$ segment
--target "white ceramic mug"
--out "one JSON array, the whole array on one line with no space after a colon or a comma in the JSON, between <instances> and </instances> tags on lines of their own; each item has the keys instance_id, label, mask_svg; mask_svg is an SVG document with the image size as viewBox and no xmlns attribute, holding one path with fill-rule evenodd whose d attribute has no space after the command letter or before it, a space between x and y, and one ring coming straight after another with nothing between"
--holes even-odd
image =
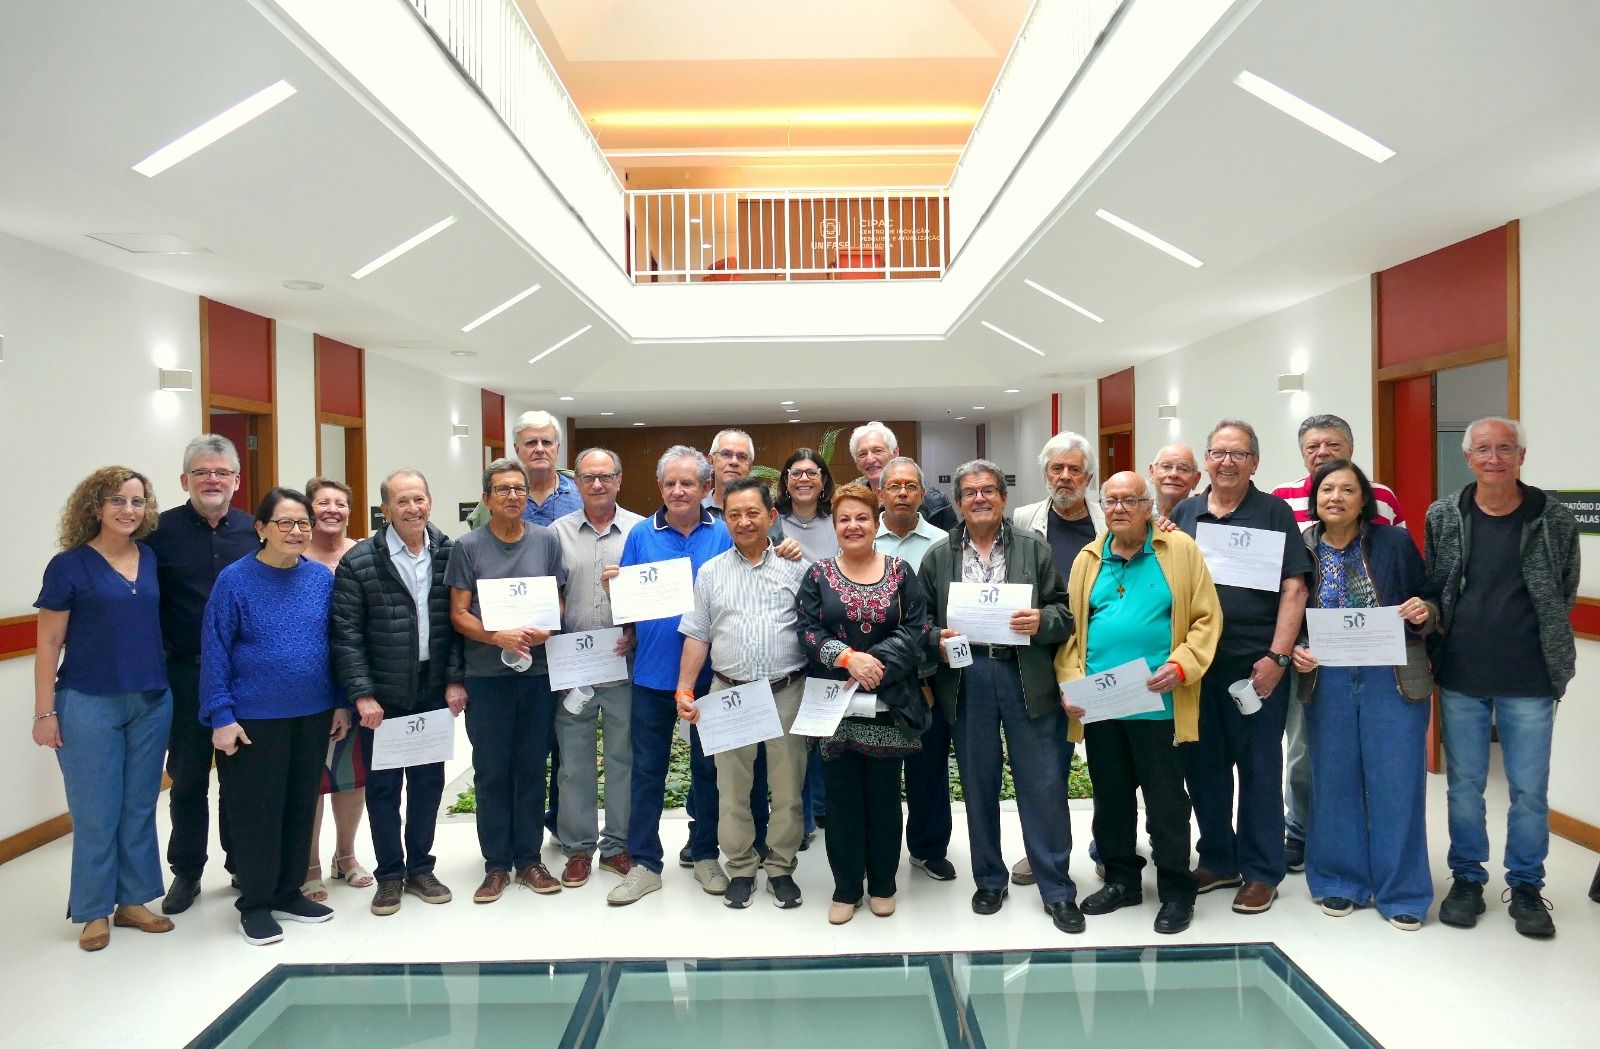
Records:
<instances>
[{"instance_id":1,"label":"white ceramic mug","mask_svg":"<svg viewBox=\"0 0 1600 1049\"><path fill-rule=\"evenodd\" d=\"M518 672L524 672L530 668L532 664L531 654L519 656L511 650L501 649L501 662L506 666Z\"/></svg>"},{"instance_id":2,"label":"white ceramic mug","mask_svg":"<svg viewBox=\"0 0 1600 1049\"><path fill-rule=\"evenodd\" d=\"M1261 698L1257 695L1252 681L1247 678L1235 682L1229 686L1229 692L1241 714L1248 716L1260 711L1262 704Z\"/></svg>"},{"instance_id":3,"label":"white ceramic mug","mask_svg":"<svg viewBox=\"0 0 1600 1049\"><path fill-rule=\"evenodd\" d=\"M580 714L594 696L594 690L592 686L584 685L569 690L563 700L563 706L570 713L574 715Z\"/></svg>"},{"instance_id":4,"label":"white ceramic mug","mask_svg":"<svg viewBox=\"0 0 1600 1049\"><path fill-rule=\"evenodd\" d=\"M941 640L941 644L945 653L948 665L952 668L958 669L970 666L973 662L970 642L965 635L955 635Z\"/></svg>"}]
</instances>

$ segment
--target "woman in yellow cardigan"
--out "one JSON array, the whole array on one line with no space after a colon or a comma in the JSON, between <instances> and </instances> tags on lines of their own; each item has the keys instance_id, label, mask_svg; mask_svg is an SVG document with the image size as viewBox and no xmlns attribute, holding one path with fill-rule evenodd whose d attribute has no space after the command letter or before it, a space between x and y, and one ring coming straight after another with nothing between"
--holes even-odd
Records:
<instances>
[{"instance_id":1,"label":"woman in yellow cardigan","mask_svg":"<svg viewBox=\"0 0 1600 1049\"><path fill-rule=\"evenodd\" d=\"M1145 862L1136 851L1137 790L1143 792L1161 905L1153 929L1171 935L1190 926L1196 890L1190 874L1190 806L1178 744L1197 740L1200 681L1214 655L1223 620L1214 585L1197 545L1181 531L1162 532L1151 526L1156 496L1148 479L1129 471L1110 477L1101 490L1109 534L1081 550L1071 566L1068 590L1074 630L1056 656L1057 680L1064 684L1141 659L1153 671L1145 683L1149 692L1160 694L1160 709L1102 720L1064 698L1072 740L1087 739L1088 763L1095 789L1093 829L1107 883L1080 904L1084 914L1103 914L1142 902L1141 872Z\"/></svg>"}]
</instances>

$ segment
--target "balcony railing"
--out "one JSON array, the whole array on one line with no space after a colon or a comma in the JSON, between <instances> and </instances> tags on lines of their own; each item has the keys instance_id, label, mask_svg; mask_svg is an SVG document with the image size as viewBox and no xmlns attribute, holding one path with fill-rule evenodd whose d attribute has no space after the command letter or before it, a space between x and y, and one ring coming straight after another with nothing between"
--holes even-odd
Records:
<instances>
[{"instance_id":1,"label":"balcony railing","mask_svg":"<svg viewBox=\"0 0 1600 1049\"><path fill-rule=\"evenodd\" d=\"M766 281L939 279L947 267L948 198L943 187L877 187L821 190L628 190L630 275L636 283L754 280Z\"/></svg>"}]
</instances>

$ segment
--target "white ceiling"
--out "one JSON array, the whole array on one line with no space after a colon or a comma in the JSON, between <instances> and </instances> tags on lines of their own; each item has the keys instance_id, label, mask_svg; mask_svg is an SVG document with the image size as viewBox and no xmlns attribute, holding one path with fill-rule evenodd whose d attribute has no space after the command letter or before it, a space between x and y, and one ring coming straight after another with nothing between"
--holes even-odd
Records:
<instances>
[{"instance_id":1,"label":"white ceiling","mask_svg":"<svg viewBox=\"0 0 1600 1049\"><path fill-rule=\"evenodd\" d=\"M1028 399L1175 348L1461 238L1600 187L1600 64L1593 59L1600 5L1576 0L1512 6L1490 0L1265 1L1240 6L1241 21L1087 185L1059 187L1064 199L1036 239L996 276L942 342L749 342L633 344L374 113L268 22L248 0L167 0L157 17L150 6L58 0L49 4L7 5L0 17L0 231L273 317L461 380L520 396L576 395L567 410L590 424L612 410L616 421L781 420L780 399L799 399L805 418L945 417L979 404L1004 408L1001 387L1021 387ZM282 76L299 88L296 98L158 178L144 179L130 166L179 133ZM1385 141L1399 156L1377 166L1293 122L1230 84L1244 67L1280 83ZM211 249L207 256L132 255L87 237L92 233L178 234ZM1206 260L1193 271L1092 217L1101 206L1142 224ZM459 223L365 282L349 280L350 271L449 213ZM541 292L469 336L461 325L534 282ZM1098 326L1023 286L1028 276L1106 317ZM534 371L526 359L588 323L594 329ZM985 319L1049 352L1042 360L981 328ZM291 293L280 282L301 277L328 285L321 293Z\"/></svg>"}]
</instances>

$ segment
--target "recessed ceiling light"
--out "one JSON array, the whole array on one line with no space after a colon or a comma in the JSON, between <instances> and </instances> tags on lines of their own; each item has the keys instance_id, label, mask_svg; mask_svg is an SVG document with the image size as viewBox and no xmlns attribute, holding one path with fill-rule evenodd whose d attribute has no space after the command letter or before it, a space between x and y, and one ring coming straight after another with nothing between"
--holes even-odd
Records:
<instances>
[{"instance_id":1,"label":"recessed ceiling light","mask_svg":"<svg viewBox=\"0 0 1600 1049\"><path fill-rule=\"evenodd\" d=\"M296 93L296 89L286 81L279 80L198 126L133 166L134 170L147 177L154 177L258 117Z\"/></svg>"},{"instance_id":2,"label":"recessed ceiling light","mask_svg":"<svg viewBox=\"0 0 1600 1049\"><path fill-rule=\"evenodd\" d=\"M1046 357L1045 353L1027 342L987 321L981 321L982 325L994 332L1041 357Z\"/></svg>"},{"instance_id":3,"label":"recessed ceiling light","mask_svg":"<svg viewBox=\"0 0 1600 1049\"><path fill-rule=\"evenodd\" d=\"M798 419L791 419L787 421L790 423L799 423L802 421Z\"/></svg>"},{"instance_id":4,"label":"recessed ceiling light","mask_svg":"<svg viewBox=\"0 0 1600 1049\"><path fill-rule=\"evenodd\" d=\"M1097 209L1096 216L1114 226L1194 268L1199 268L1204 264L1201 260L1150 232L1104 209Z\"/></svg>"},{"instance_id":5,"label":"recessed ceiling light","mask_svg":"<svg viewBox=\"0 0 1600 1049\"><path fill-rule=\"evenodd\" d=\"M786 413L797 413L801 410L797 408L785 408Z\"/></svg>"},{"instance_id":6,"label":"recessed ceiling light","mask_svg":"<svg viewBox=\"0 0 1600 1049\"><path fill-rule=\"evenodd\" d=\"M796 402L792 400L785 400L780 402L779 401L780 406L790 406L795 404Z\"/></svg>"},{"instance_id":7,"label":"recessed ceiling light","mask_svg":"<svg viewBox=\"0 0 1600 1049\"><path fill-rule=\"evenodd\" d=\"M316 281L303 279L291 279L282 281L282 286L290 290L306 292L313 292L323 290L324 284Z\"/></svg>"},{"instance_id":8,"label":"recessed ceiling light","mask_svg":"<svg viewBox=\"0 0 1600 1049\"><path fill-rule=\"evenodd\" d=\"M114 233L89 233L87 237L134 254L210 254L209 249L180 237L166 234Z\"/></svg>"},{"instance_id":9,"label":"recessed ceiling light","mask_svg":"<svg viewBox=\"0 0 1600 1049\"><path fill-rule=\"evenodd\" d=\"M646 425L644 422L634 422L632 425L635 427L642 427Z\"/></svg>"},{"instance_id":10,"label":"recessed ceiling light","mask_svg":"<svg viewBox=\"0 0 1600 1049\"><path fill-rule=\"evenodd\" d=\"M449 216L439 221L386 252L351 274L352 278L359 280L420 245L457 222L455 216Z\"/></svg>"},{"instance_id":11,"label":"recessed ceiling light","mask_svg":"<svg viewBox=\"0 0 1600 1049\"><path fill-rule=\"evenodd\" d=\"M570 402L575 400L574 396L568 395L563 395L558 397L558 400L564 402Z\"/></svg>"},{"instance_id":12,"label":"recessed ceiling light","mask_svg":"<svg viewBox=\"0 0 1600 1049\"><path fill-rule=\"evenodd\" d=\"M1026 285L1097 323L1103 323L1103 318L1089 310L1030 279L1023 280Z\"/></svg>"},{"instance_id":13,"label":"recessed ceiling light","mask_svg":"<svg viewBox=\"0 0 1600 1049\"><path fill-rule=\"evenodd\" d=\"M961 421L965 420L968 416L957 416L954 421Z\"/></svg>"},{"instance_id":14,"label":"recessed ceiling light","mask_svg":"<svg viewBox=\"0 0 1600 1049\"><path fill-rule=\"evenodd\" d=\"M986 406L972 406L971 410L976 411L981 411L986 410Z\"/></svg>"},{"instance_id":15,"label":"recessed ceiling light","mask_svg":"<svg viewBox=\"0 0 1600 1049\"><path fill-rule=\"evenodd\" d=\"M455 349L449 352L453 356L463 358L468 358L477 356L477 352L472 350Z\"/></svg>"},{"instance_id":16,"label":"recessed ceiling light","mask_svg":"<svg viewBox=\"0 0 1600 1049\"><path fill-rule=\"evenodd\" d=\"M1018 394L1021 392L1020 389L1014 388L1004 389L1003 393L1008 394Z\"/></svg>"},{"instance_id":17,"label":"recessed ceiling light","mask_svg":"<svg viewBox=\"0 0 1600 1049\"><path fill-rule=\"evenodd\" d=\"M604 417L609 417L615 415L615 413L611 411L603 411L598 414Z\"/></svg>"},{"instance_id":18,"label":"recessed ceiling light","mask_svg":"<svg viewBox=\"0 0 1600 1049\"><path fill-rule=\"evenodd\" d=\"M1395 151L1370 136L1282 88L1248 71L1243 71L1233 80L1234 84L1289 116L1347 147L1378 163L1382 163L1395 155Z\"/></svg>"},{"instance_id":19,"label":"recessed ceiling light","mask_svg":"<svg viewBox=\"0 0 1600 1049\"><path fill-rule=\"evenodd\" d=\"M515 305L539 290L541 286L537 283L528 288L470 322L460 330L464 333L468 333Z\"/></svg>"},{"instance_id":20,"label":"recessed ceiling light","mask_svg":"<svg viewBox=\"0 0 1600 1049\"><path fill-rule=\"evenodd\" d=\"M576 339L591 329L594 325L590 324L583 327L562 339L542 352L529 359L528 363L532 365Z\"/></svg>"}]
</instances>

